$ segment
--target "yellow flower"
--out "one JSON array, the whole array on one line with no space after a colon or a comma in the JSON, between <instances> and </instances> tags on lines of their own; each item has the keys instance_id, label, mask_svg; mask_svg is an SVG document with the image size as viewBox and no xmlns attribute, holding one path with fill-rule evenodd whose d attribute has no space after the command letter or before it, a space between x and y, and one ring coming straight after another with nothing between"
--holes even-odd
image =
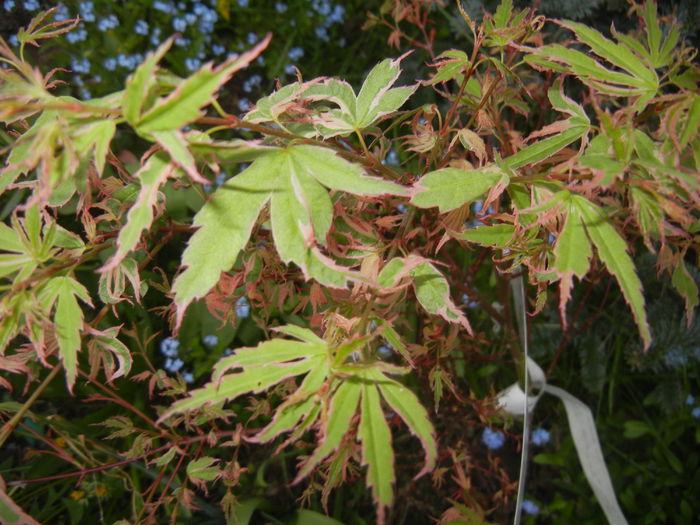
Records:
<instances>
[{"instance_id":1,"label":"yellow flower","mask_svg":"<svg viewBox=\"0 0 700 525\"><path fill-rule=\"evenodd\" d=\"M78 501L84 497L85 496L85 492L81 490L75 490L70 493L70 496L73 500Z\"/></svg>"},{"instance_id":2,"label":"yellow flower","mask_svg":"<svg viewBox=\"0 0 700 525\"><path fill-rule=\"evenodd\" d=\"M106 485L101 484L96 487L95 492L96 496L101 497L105 496L107 494L108 490Z\"/></svg>"}]
</instances>

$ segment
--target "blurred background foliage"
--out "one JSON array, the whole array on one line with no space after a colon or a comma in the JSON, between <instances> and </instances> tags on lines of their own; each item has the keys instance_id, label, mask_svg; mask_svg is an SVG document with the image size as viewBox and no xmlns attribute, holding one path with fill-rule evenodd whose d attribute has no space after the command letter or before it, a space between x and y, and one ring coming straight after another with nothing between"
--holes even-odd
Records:
<instances>
[{"instance_id":1,"label":"blurred background foliage","mask_svg":"<svg viewBox=\"0 0 700 525\"><path fill-rule=\"evenodd\" d=\"M145 55L173 33L180 34L166 60L167 66L183 77L207 61L242 52L270 32L274 35L264 55L229 84L223 100L226 107L243 111L260 96L293 80L299 72L307 80L318 76L339 76L357 85L372 64L410 49L410 39L422 40L418 28L403 23L404 38L399 44L390 37L396 28L382 22L396 2L378 0L67 1L3 0L0 34L11 43L17 30L40 9L58 7L56 20L80 16L83 22L71 33L34 50L34 61L44 69L59 68L56 77L66 82L60 89L86 100L122 87L126 78ZM575 288L576 328L563 338L557 312L553 306L532 323L532 357L549 370L549 380L580 398L594 410L601 442L621 503L631 523L694 523L700 513L700 321L696 315L689 325L683 311L683 304L668 284L658 286L652 259L636 260L646 291L654 343L647 353L642 353L637 342L637 331L617 287L608 276ZM185 383L202 383L215 361L236 347L254 345L265 337L264 328L274 316L284 323L295 322L294 305L262 312L256 309L255 292L241 282L235 292L237 322L223 329L203 304L192 306L176 342L168 338L167 324L161 315L167 303L164 276L153 271L144 277L157 292L146 296L143 305L116 306L146 346L135 349L135 374L161 366L173 381L172 392L184 391ZM136 456L145 450L131 435L130 427L105 429L99 423L115 415L115 406L95 398L93 403L74 406L60 377L3 449L0 470L7 480L20 471L24 479L65 472L66 460L76 466L104 463L121 457L100 442L111 434ZM288 485L293 476L285 457L272 456L270 447L244 447L247 456L238 459L247 467L236 473L236 491L220 485L218 494L197 495L194 502L201 510L178 515L176 523L223 523L223 512L213 503L222 499L237 511L237 519L228 523L337 523L311 511L299 511L302 503L314 511L322 511L319 498ZM562 407L544 400L534 420L551 435L535 451L527 490L531 505L527 523L597 524L605 520L580 469ZM135 462L108 475L93 475L76 484L76 479L57 479L26 488L16 502L42 523L113 523L124 509L145 504L136 497L152 482L159 482L158 471ZM444 439L470 442L471 458L452 456L452 470L438 469L432 480L440 488L441 475L449 478L466 465L484 470L470 496L478 506L490 507L489 495L518 477L517 439L507 429L503 441L482 439L482 428L474 425L469 405L446 390L438 413L432 415ZM492 349L498 347L498 327L488 327L493 339L465 343L469 348L458 357L447 356L455 390L481 398L489 395L495 376L500 387L513 382L509 358ZM546 0L514 3L520 7L537 6L545 16L575 19L608 33L610 23L624 31L629 25L625 0ZM458 491L448 479L442 481L452 492L435 490L430 479L411 484L401 471L398 486L410 487L410 492L399 493L393 523L432 523ZM435 54L465 45L471 37L453 2L431 2L429 29L433 32ZM332 516L345 523L368 523L374 511L358 472L348 472L351 482L336 489L330 506ZM700 38L700 1L676 0L658 2L661 14L676 15L682 38L696 47ZM203 197L192 190L177 192L171 186L167 216L190 217ZM485 301L498 306L498 292L494 273L481 268L468 278ZM420 48L403 63L407 80L426 79L433 56ZM137 408L145 408L145 384L123 380L117 381L119 395ZM233 410L254 427L270 407L234 402ZM464 7L476 21L499 4L494 0L464 0ZM178 264L178 255L165 246L156 262L172 276ZM396 439L398 456L413 458L417 444ZM457 254L466 269L479 268L479 252ZM14 208L12 197L3 196L0 202L3 221ZM695 282L700 282L696 253L687 257ZM99 395L104 385L84 383L85 395ZM420 377L416 386L429 393L434 378ZM473 312L477 329L491 323L490 317ZM80 280L93 291L98 281L86 271ZM17 403L14 394L2 393L2 407ZM434 101L428 89L415 99L423 104ZM39 436L49 437L60 449L51 451ZM25 388L16 376L9 377L17 393ZM495 523L508 512L495 513Z\"/></svg>"}]
</instances>

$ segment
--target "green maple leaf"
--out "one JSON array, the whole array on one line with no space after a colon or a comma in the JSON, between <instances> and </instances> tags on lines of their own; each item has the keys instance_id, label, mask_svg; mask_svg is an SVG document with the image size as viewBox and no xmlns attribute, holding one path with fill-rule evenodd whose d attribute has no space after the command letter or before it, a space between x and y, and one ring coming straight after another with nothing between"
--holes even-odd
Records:
<instances>
[{"instance_id":1,"label":"green maple leaf","mask_svg":"<svg viewBox=\"0 0 700 525\"><path fill-rule=\"evenodd\" d=\"M276 329L296 340L275 339L261 343L257 347L237 349L234 354L221 360L215 367L211 382L174 405L161 416L161 421L175 414L195 410L203 406L225 402L247 393L264 391L290 377L305 375L297 388L277 409L270 423L249 440L256 442L267 442L284 433L294 431L287 443L294 440L315 423L319 431L319 444L300 469L295 481L300 481L338 449L351 433L355 414L360 414L357 436L362 446L362 463L367 466L367 484L371 487L381 521L386 507L393 502L394 458L390 432L381 400L405 422L412 434L420 440L425 454L425 463L417 478L434 468L437 452L434 429L427 416L427 412L411 390L386 375L388 371L401 373L405 370L387 366L381 362L359 365L347 364L341 356L347 356L346 348L355 348L356 339L332 346L309 330L291 325ZM320 416L326 407L325 417Z\"/></svg>"},{"instance_id":2,"label":"green maple leaf","mask_svg":"<svg viewBox=\"0 0 700 525\"><path fill-rule=\"evenodd\" d=\"M199 227L184 252L182 261L186 269L178 276L173 286L178 314L178 325L188 304L195 299L203 297L219 280L220 273L230 269L247 243L256 220L264 205L269 203L273 236L278 253L285 263L293 262L301 268L307 278L313 278L326 286L345 287L350 279L359 278L349 268L339 265L319 249L327 244L326 237L332 222L332 204L326 188L362 195L376 195L385 194L408 195L408 189L388 181L366 175L361 167L338 157L329 149L307 145L295 145L287 148L274 150L256 159L251 166L221 186L194 218L194 225Z\"/></svg>"}]
</instances>

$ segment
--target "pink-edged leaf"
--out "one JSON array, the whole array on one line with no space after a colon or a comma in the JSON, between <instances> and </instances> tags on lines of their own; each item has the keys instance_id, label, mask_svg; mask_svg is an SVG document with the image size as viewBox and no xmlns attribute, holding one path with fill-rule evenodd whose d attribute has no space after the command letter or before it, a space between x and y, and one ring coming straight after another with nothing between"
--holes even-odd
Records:
<instances>
[{"instance_id":1,"label":"pink-edged leaf","mask_svg":"<svg viewBox=\"0 0 700 525\"><path fill-rule=\"evenodd\" d=\"M459 324L465 328L469 334L473 333L469 322L461 310L455 305L450 296L450 291L448 282L439 270L431 263L426 262L419 265L411 271L416 298L427 312L440 316L450 322Z\"/></svg>"},{"instance_id":2,"label":"pink-edged leaf","mask_svg":"<svg viewBox=\"0 0 700 525\"><path fill-rule=\"evenodd\" d=\"M100 270L100 272L110 271L117 267L127 254L135 248L139 241L142 232L150 227L154 217L153 209L156 204L160 187L173 172L174 167L163 153L157 153L152 155L135 175L140 180L141 188L137 200L130 209L127 216L127 224L120 230L117 242L117 249L115 253Z\"/></svg>"}]
</instances>

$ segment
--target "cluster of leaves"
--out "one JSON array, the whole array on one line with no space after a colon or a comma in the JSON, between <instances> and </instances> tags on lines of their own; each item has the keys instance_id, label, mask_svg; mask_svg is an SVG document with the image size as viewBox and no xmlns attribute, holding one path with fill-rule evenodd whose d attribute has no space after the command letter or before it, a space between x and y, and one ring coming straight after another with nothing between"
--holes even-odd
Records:
<instances>
[{"instance_id":1,"label":"cluster of leaves","mask_svg":"<svg viewBox=\"0 0 700 525\"><path fill-rule=\"evenodd\" d=\"M550 307L552 292L565 334L570 329L567 308L579 283L594 282L611 274L631 312L644 350L652 343L643 290L631 252L650 251L685 302L686 322L691 324L698 301L697 285L686 265L697 256L700 198L700 102L695 50L680 45L677 30L660 25L653 3L633 6L642 26L637 33L605 35L575 21L554 21L574 42L545 44L544 18L529 10L518 11L506 0L479 26L462 10L471 38L470 47L433 54L430 32L421 46L434 56L431 79L397 88L405 55L374 65L358 89L339 78L299 79L260 99L241 119L226 112L215 98L219 89L257 58L269 43L269 35L251 50L181 78L161 66L174 41L168 38L137 67L121 91L84 101L54 94L52 79L24 59L24 46L73 30L78 21L53 22L42 14L18 34L19 54L1 40L0 114L10 143L0 186L10 224L1 224L0 364L3 371L27 378L44 377L39 394L62 369L69 390L89 401L115 401L149 426L144 430L124 416L106 418L107 439L123 439L128 445L112 468L144 461L145 471L156 479L144 497L134 496L131 520L153 519L162 506L175 516L208 506L197 494L216 484L225 491L220 503L228 516L240 510L234 490L257 464L250 443L264 444L290 433L276 450L309 451L291 485L311 476L305 499L319 488L327 511L330 491L354 476L355 463L365 466L379 522L385 522L395 499L396 462L409 454L392 445L392 423L401 421L422 445L425 463L416 478L432 471L436 486L450 468L463 501L446 512L443 520L501 518L511 507L513 486L506 471L486 452L483 467L503 489L485 499L480 496L489 482L476 482L466 465L475 443L445 411L452 408L476 427L498 420L488 396L512 373L474 377L473 362L488 343L524 362L507 298L509 276L527 274L533 316ZM242 294L251 299L259 334L214 364L211 376L200 368L196 390L152 365L153 326L136 322L133 309L149 305L183 333L204 302L225 330L237 326L235 303ZM128 403L111 385L138 365L134 379L147 382L151 406ZM396 2L394 21L425 25L428 3ZM411 109L410 101L420 86L432 88L440 102ZM94 453L83 453L80 476L108 470ZM117 131L137 136L138 151L118 151ZM468 315L453 299L454 290L468 295L479 308ZM31 402L11 408L10 432L27 415ZM3 505L24 520L23 513L0 486ZM162 249L175 254L181 269L157 255ZM422 407L432 389L435 417ZM468 397L461 394L460 381L474 380ZM445 510L445 501L431 501L434 516ZM104 305L97 313L83 308L98 299ZM90 373L80 368L87 348ZM192 234L180 254L182 233ZM235 431L221 425L235 417ZM7 389L18 382L0 378ZM388 358L384 341L396 351ZM250 406L241 398L255 394Z\"/></svg>"}]
</instances>

